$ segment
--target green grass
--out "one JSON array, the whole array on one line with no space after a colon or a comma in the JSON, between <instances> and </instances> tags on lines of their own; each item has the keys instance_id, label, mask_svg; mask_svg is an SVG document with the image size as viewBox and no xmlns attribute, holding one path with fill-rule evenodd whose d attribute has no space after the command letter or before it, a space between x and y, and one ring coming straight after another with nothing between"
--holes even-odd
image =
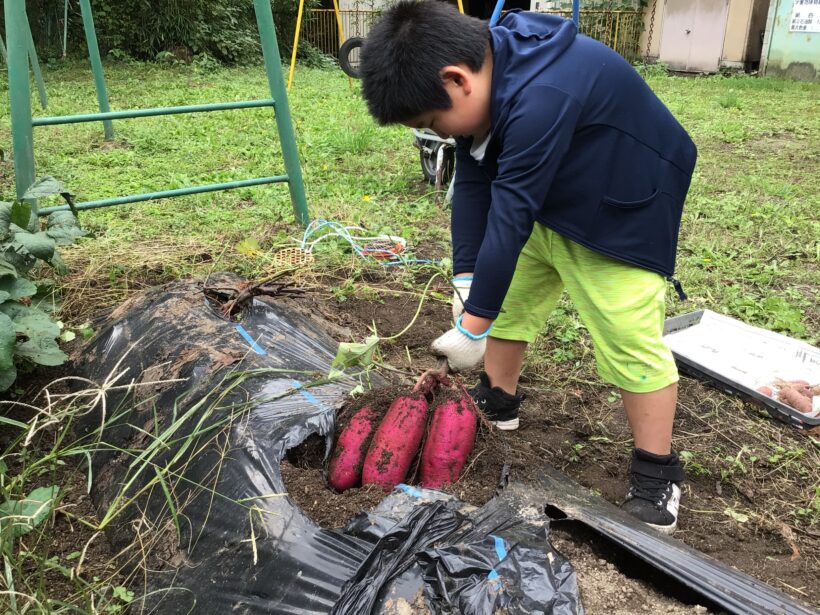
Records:
<instances>
[{"instance_id":1,"label":"green grass","mask_svg":"<svg viewBox=\"0 0 820 615\"><path fill-rule=\"evenodd\" d=\"M683 219L677 272L692 300L687 305L670 300L670 314L707 306L817 343L820 328L820 296L817 281L820 274L820 179L815 171L820 160L820 116L815 112L818 85L742 76L698 78L668 77L652 73L648 81L693 136L699 148L699 160ZM374 125L357 91L340 72L299 68L290 96L311 215L361 225L376 233L398 233L414 244L433 245L443 256L447 249L447 215L434 202L421 180L417 154L407 129ZM117 143L104 144L99 123L35 129L37 172L57 176L83 200L284 172L274 122L269 109L116 121ZM146 272L141 246L148 246L154 274L177 278L198 268L175 257L175 246L217 253L247 238L256 238L265 249L299 235L294 225L287 188L276 185L87 212L82 217L100 238L72 251L83 263L100 249L114 257L104 277L124 288ZM258 67L200 72L193 68L144 64L111 64L106 71L112 109L120 109L266 97L265 73ZM72 63L45 72L51 105L47 112L54 115L95 111L95 98L89 70ZM226 251L224 262L249 274L263 263ZM0 165L0 194L13 195L13 168L8 160ZM10 149L8 119L0 127L0 148ZM0 110L7 110L7 88L0 82Z\"/></svg>"},{"instance_id":2,"label":"green grass","mask_svg":"<svg viewBox=\"0 0 820 615\"><path fill-rule=\"evenodd\" d=\"M820 85L743 76L696 78L669 77L652 70L647 80L692 135L699 148L699 159L682 223L677 272L691 300L682 304L669 292L668 315L707 307L817 344L820 335L820 115L816 110ZM294 223L287 187L276 185L84 212L80 218L96 235L63 252L73 272L59 281L64 290L63 318L75 325L149 284L217 269L232 269L255 278L271 272L273 252L302 235ZM357 91L340 72L299 68L290 97L311 215L365 227L370 232L400 234L425 257L449 256L449 216L422 181L417 152L408 129L374 125ZM35 129L38 174L53 174L78 195L78 201L284 172L272 114L268 109L116 121L117 142L104 144L99 123ZM690 448L683 457L692 474L730 482L756 477L760 463L777 464L785 485L802 485L762 514L806 526L820 525L820 497L810 485L819 467L816 441L799 445L772 430L760 432L754 453L744 447ZM262 67L199 71L192 67L127 64L107 65L106 74L113 110L258 98L269 96ZM564 302L526 359L529 382L595 387L616 402L610 389L595 379L591 343L571 304ZM340 301L353 297L379 301L383 290L348 250L322 244L314 268L329 295ZM82 63L50 66L45 73L52 115L95 111L95 97L90 73ZM120 607L127 600L116 576L73 589L88 611L92 599ZM0 76L0 149L10 152L7 83ZM0 196L13 197L13 166L8 156L0 165ZM418 294L429 276L403 275L394 286ZM37 481L29 477L14 484L13 496L24 496ZM54 463L83 444L65 443L63 450L45 452ZM32 463L15 459L14 472L25 471ZM8 574L25 577L24 562ZM45 579L47 557L36 568ZM730 405L724 414L736 416L739 407ZM19 439L11 453L21 456ZM705 404L718 404L715 397L705 397ZM25 591L37 595L36 582Z\"/></svg>"}]
</instances>

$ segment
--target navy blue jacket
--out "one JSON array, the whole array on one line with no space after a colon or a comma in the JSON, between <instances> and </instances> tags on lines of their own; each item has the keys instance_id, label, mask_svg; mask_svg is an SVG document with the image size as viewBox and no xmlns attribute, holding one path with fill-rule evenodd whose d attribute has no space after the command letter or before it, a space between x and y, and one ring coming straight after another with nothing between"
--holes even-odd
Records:
<instances>
[{"instance_id":1,"label":"navy blue jacket","mask_svg":"<svg viewBox=\"0 0 820 615\"><path fill-rule=\"evenodd\" d=\"M669 276L673 274L681 213L696 159L696 147L686 132L629 63L607 46L577 33L574 22L551 15L511 11L491 31L493 66L491 92L491 140L481 164L470 157L471 138L457 139L457 167L452 214L454 273L474 271L474 281L465 307L469 313L490 318L497 317L513 275L518 257L537 222L597 252Z\"/></svg>"}]
</instances>

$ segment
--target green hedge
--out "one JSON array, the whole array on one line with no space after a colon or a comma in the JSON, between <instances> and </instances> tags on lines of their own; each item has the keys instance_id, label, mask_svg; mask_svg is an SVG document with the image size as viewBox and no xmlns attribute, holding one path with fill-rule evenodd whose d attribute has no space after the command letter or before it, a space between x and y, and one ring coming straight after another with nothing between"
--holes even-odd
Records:
<instances>
[{"instance_id":1,"label":"green hedge","mask_svg":"<svg viewBox=\"0 0 820 615\"><path fill-rule=\"evenodd\" d=\"M207 54L225 63L243 63L256 61L261 57L252 0L92 0L91 4L100 48L104 57L111 49L139 59L155 59L161 52L170 52L183 60L198 54ZM58 56L62 49L64 0L30 0L25 3L39 55L44 59ZM281 55L285 57L290 53L299 0L271 0ZM79 1L71 0L69 4L68 52L85 53L85 45ZM308 8L319 3L315 0L306 0Z\"/></svg>"}]
</instances>

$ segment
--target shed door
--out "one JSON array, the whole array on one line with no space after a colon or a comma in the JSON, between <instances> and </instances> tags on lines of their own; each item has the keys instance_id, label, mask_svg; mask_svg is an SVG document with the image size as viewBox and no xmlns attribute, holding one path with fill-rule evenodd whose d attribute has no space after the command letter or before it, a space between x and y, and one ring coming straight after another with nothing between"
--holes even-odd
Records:
<instances>
[{"instance_id":1,"label":"shed door","mask_svg":"<svg viewBox=\"0 0 820 615\"><path fill-rule=\"evenodd\" d=\"M659 59L675 70L699 72L714 72L718 71L722 54L728 11L729 0L665 0Z\"/></svg>"}]
</instances>

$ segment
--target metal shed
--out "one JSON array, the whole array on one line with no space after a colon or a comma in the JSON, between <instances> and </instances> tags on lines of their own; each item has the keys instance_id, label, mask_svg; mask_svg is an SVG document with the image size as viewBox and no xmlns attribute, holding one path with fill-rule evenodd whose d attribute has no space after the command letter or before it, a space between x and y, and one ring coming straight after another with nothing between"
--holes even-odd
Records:
<instances>
[{"instance_id":1,"label":"metal shed","mask_svg":"<svg viewBox=\"0 0 820 615\"><path fill-rule=\"evenodd\" d=\"M805 81L820 81L820 0L771 0L766 27L761 64L761 72L766 75L777 75Z\"/></svg>"},{"instance_id":2,"label":"metal shed","mask_svg":"<svg viewBox=\"0 0 820 615\"><path fill-rule=\"evenodd\" d=\"M673 70L692 72L716 72L722 68L739 69L756 69L761 57L762 42L769 0L650 0L646 9L645 31L640 48L647 50L649 57L665 63Z\"/></svg>"}]
</instances>

